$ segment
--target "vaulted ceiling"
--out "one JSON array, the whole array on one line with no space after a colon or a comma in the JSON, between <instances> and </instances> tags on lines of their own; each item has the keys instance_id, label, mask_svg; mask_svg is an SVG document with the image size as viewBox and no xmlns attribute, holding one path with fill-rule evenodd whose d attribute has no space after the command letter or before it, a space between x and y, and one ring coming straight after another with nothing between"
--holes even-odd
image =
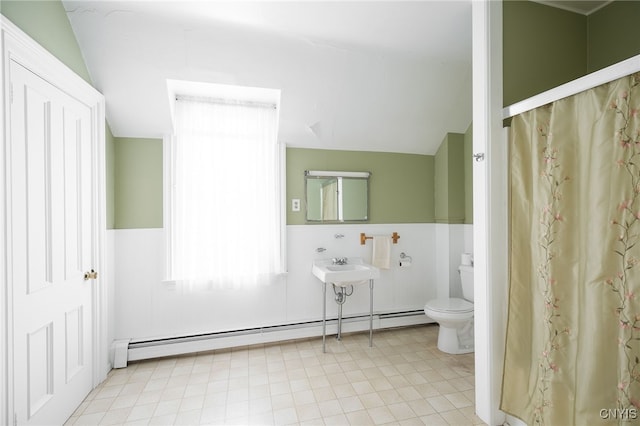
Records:
<instances>
[{"instance_id":1,"label":"vaulted ceiling","mask_svg":"<svg viewBox=\"0 0 640 426\"><path fill-rule=\"evenodd\" d=\"M291 146L433 154L447 132L465 132L471 121L471 1L288 1L62 1L66 10L94 84L107 98L107 121L116 137L160 137L170 131L169 102L165 80L170 79L281 89L280 140Z\"/></svg>"},{"instance_id":2,"label":"vaulted ceiling","mask_svg":"<svg viewBox=\"0 0 640 426\"><path fill-rule=\"evenodd\" d=\"M288 146L433 154L447 132L465 132L472 120L471 0L378 1L374 0L332 1L216 0L182 1L152 0L120 1L62 0L94 84L106 97L108 122L115 136L159 138L171 131L167 79L281 89L280 130L279 139ZM607 4L612 0L560 1L537 1L587 15Z\"/></svg>"}]
</instances>

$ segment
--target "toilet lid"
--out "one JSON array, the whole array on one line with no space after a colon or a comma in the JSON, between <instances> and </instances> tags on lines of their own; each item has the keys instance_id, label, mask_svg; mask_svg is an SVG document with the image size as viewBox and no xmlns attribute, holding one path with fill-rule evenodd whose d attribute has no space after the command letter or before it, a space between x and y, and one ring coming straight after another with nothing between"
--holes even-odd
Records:
<instances>
[{"instance_id":1,"label":"toilet lid","mask_svg":"<svg viewBox=\"0 0 640 426\"><path fill-rule=\"evenodd\" d=\"M442 299L435 299L430 301L426 304L425 308L438 312L452 312L463 313L472 312L474 308L473 304L466 300L458 298L444 298Z\"/></svg>"}]
</instances>

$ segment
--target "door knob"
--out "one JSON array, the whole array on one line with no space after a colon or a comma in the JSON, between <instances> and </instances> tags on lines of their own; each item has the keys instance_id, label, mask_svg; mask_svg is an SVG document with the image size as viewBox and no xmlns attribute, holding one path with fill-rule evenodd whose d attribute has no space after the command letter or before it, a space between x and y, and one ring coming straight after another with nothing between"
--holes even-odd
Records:
<instances>
[{"instance_id":1,"label":"door knob","mask_svg":"<svg viewBox=\"0 0 640 426\"><path fill-rule=\"evenodd\" d=\"M97 279L98 277L98 273L94 270L92 268L90 272L85 272L84 276L84 280L86 281L92 279Z\"/></svg>"}]
</instances>

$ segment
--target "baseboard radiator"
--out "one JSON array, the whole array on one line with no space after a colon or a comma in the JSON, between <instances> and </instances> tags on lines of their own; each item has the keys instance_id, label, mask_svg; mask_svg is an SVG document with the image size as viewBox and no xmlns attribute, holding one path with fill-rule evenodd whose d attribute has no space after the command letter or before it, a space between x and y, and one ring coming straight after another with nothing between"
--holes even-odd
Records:
<instances>
[{"instance_id":1,"label":"baseboard radiator","mask_svg":"<svg viewBox=\"0 0 640 426\"><path fill-rule=\"evenodd\" d=\"M250 345L322 336L322 320L227 331L150 340L119 340L114 343L114 358L119 361L114 363L114 368L126 367L128 361L132 361L148 359ZM425 315L423 310L373 314L373 330L432 323L431 319ZM344 317L342 321L342 332L345 333L369 330L369 315ZM326 333L328 337L337 334L337 318L328 318L326 324Z\"/></svg>"}]
</instances>

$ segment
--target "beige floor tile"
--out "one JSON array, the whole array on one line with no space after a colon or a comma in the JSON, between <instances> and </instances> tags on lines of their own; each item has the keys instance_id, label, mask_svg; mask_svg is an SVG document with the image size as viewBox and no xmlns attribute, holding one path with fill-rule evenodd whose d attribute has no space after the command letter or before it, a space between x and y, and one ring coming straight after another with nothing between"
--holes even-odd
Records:
<instances>
[{"instance_id":1,"label":"beige floor tile","mask_svg":"<svg viewBox=\"0 0 640 426\"><path fill-rule=\"evenodd\" d=\"M200 422L204 424L216 423L223 422L225 417L226 412L225 411L226 407L222 406L220 407L205 407L202 411Z\"/></svg>"},{"instance_id":2,"label":"beige floor tile","mask_svg":"<svg viewBox=\"0 0 640 426\"><path fill-rule=\"evenodd\" d=\"M146 419L148 420L152 418L154 414L157 404L153 404L137 405L134 407L132 407L126 420L128 422L142 420Z\"/></svg>"},{"instance_id":3,"label":"beige floor tile","mask_svg":"<svg viewBox=\"0 0 640 426\"><path fill-rule=\"evenodd\" d=\"M456 388L449 383L448 381L444 380L440 381L431 383L432 386L441 394L448 394L457 392Z\"/></svg>"},{"instance_id":4,"label":"beige floor tile","mask_svg":"<svg viewBox=\"0 0 640 426\"><path fill-rule=\"evenodd\" d=\"M202 409L194 409L196 410L182 411L176 415L175 422L176 425L188 425L199 424L201 419L202 413Z\"/></svg>"},{"instance_id":5,"label":"beige floor tile","mask_svg":"<svg viewBox=\"0 0 640 426\"><path fill-rule=\"evenodd\" d=\"M210 392L205 395L204 405L205 407L212 406L225 406L227 402L227 391L220 391L218 392Z\"/></svg>"},{"instance_id":6,"label":"beige floor tile","mask_svg":"<svg viewBox=\"0 0 640 426\"><path fill-rule=\"evenodd\" d=\"M328 386L320 388L314 389L313 390L313 391L316 401L319 402L330 400L337 399L337 396L333 388L329 386Z\"/></svg>"},{"instance_id":7,"label":"beige floor tile","mask_svg":"<svg viewBox=\"0 0 640 426\"><path fill-rule=\"evenodd\" d=\"M92 399L112 398L118 396L124 385L120 384L121 385L115 385L105 386L101 387ZM111 379L107 379L107 383L111 383Z\"/></svg>"},{"instance_id":8,"label":"beige floor tile","mask_svg":"<svg viewBox=\"0 0 640 426\"><path fill-rule=\"evenodd\" d=\"M398 422L399 426L423 426L424 424L421 419L417 417L413 417L413 418L406 419Z\"/></svg>"},{"instance_id":9,"label":"beige floor tile","mask_svg":"<svg viewBox=\"0 0 640 426\"><path fill-rule=\"evenodd\" d=\"M396 389L391 389L387 390L378 392L378 394L384 402L388 405L403 402L403 399L400 394Z\"/></svg>"},{"instance_id":10,"label":"beige floor tile","mask_svg":"<svg viewBox=\"0 0 640 426\"><path fill-rule=\"evenodd\" d=\"M325 424L328 425L345 425L349 424L346 415L341 413L336 415L326 417L323 419Z\"/></svg>"},{"instance_id":11,"label":"beige floor tile","mask_svg":"<svg viewBox=\"0 0 640 426\"><path fill-rule=\"evenodd\" d=\"M311 384L308 378L302 378L304 379L299 379L291 380L289 383L291 387L292 392L295 392L308 390L312 390Z\"/></svg>"},{"instance_id":12,"label":"beige floor tile","mask_svg":"<svg viewBox=\"0 0 640 426\"><path fill-rule=\"evenodd\" d=\"M332 386L334 386L349 383L350 381L346 374L342 372L337 373L327 374L327 379Z\"/></svg>"},{"instance_id":13,"label":"beige floor tile","mask_svg":"<svg viewBox=\"0 0 640 426\"><path fill-rule=\"evenodd\" d=\"M401 374L396 367L392 364L387 364L389 365L380 366L379 368L385 377L400 375Z\"/></svg>"},{"instance_id":14,"label":"beige floor tile","mask_svg":"<svg viewBox=\"0 0 640 426\"><path fill-rule=\"evenodd\" d=\"M259 425L264 426L273 425L277 425L275 422L273 413L270 412L266 413L252 415L249 415L247 424L252 425Z\"/></svg>"},{"instance_id":15,"label":"beige floor tile","mask_svg":"<svg viewBox=\"0 0 640 426\"><path fill-rule=\"evenodd\" d=\"M439 413L442 418L446 420L449 425L454 426L458 426L468 424L469 420L463 413L458 410L452 410L445 412Z\"/></svg>"},{"instance_id":16,"label":"beige floor tile","mask_svg":"<svg viewBox=\"0 0 640 426\"><path fill-rule=\"evenodd\" d=\"M365 394L359 396L360 400L365 408L368 409L374 408L381 407L385 405L385 403L378 393L374 392L374 393Z\"/></svg>"},{"instance_id":17,"label":"beige floor tile","mask_svg":"<svg viewBox=\"0 0 640 426\"><path fill-rule=\"evenodd\" d=\"M225 419L234 419L240 417L244 417L248 416L249 412L249 401L241 401L237 402L228 402L226 406Z\"/></svg>"},{"instance_id":18,"label":"beige floor tile","mask_svg":"<svg viewBox=\"0 0 640 426\"><path fill-rule=\"evenodd\" d=\"M180 408L181 403L181 399L176 399L169 401L163 401L156 404L155 410L152 416L164 416L170 414L177 414Z\"/></svg>"},{"instance_id":19,"label":"beige floor tile","mask_svg":"<svg viewBox=\"0 0 640 426\"><path fill-rule=\"evenodd\" d=\"M458 409L471 406L474 404L472 402L468 400L464 394L460 392L456 393L448 394L443 395L452 403L452 405Z\"/></svg>"},{"instance_id":20,"label":"beige floor tile","mask_svg":"<svg viewBox=\"0 0 640 426\"><path fill-rule=\"evenodd\" d=\"M453 355L441 353L436 346L438 331L437 326L422 326L374 332L374 348L368 348L368 333L347 333L340 342L330 336L327 340L327 352L323 354L320 339L314 338L221 350L132 363L126 368L111 371L104 383L90 393L65 425L159 424L166 425L191 424L325 425L417 425L421 424L446 425L474 425L483 423L475 414L474 359L473 354Z\"/></svg>"},{"instance_id":21,"label":"beige floor tile","mask_svg":"<svg viewBox=\"0 0 640 426\"><path fill-rule=\"evenodd\" d=\"M317 403L313 402L308 404L298 405L296 407L297 414L300 421L310 421L316 419L321 419L322 415L319 407Z\"/></svg>"},{"instance_id":22,"label":"beige floor tile","mask_svg":"<svg viewBox=\"0 0 640 426\"><path fill-rule=\"evenodd\" d=\"M407 380L407 381L413 385L418 385L428 383L428 381L424 376L424 375L417 371L416 372L408 374L403 375Z\"/></svg>"},{"instance_id":23,"label":"beige floor tile","mask_svg":"<svg viewBox=\"0 0 640 426\"><path fill-rule=\"evenodd\" d=\"M367 379L362 370L358 369L357 367L353 367L353 368L346 370L345 373L346 376L350 382L356 382L363 381Z\"/></svg>"},{"instance_id":24,"label":"beige floor tile","mask_svg":"<svg viewBox=\"0 0 640 426\"><path fill-rule=\"evenodd\" d=\"M424 425L435 426L449 426L449 423L442 417L439 414L435 413L436 414L432 414L425 416L419 418L423 421Z\"/></svg>"},{"instance_id":25,"label":"beige floor tile","mask_svg":"<svg viewBox=\"0 0 640 426\"><path fill-rule=\"evenodd\" d=\"M391 422L395 422L396 420L390 410L385 406L373 408L367 410L370 418L371 418L374 424L379 425L386 424Z\"/></svg>"},{"instance_id":26,"label":"beige floor tile","mask_svg":"<svg viewBox=\"0 0 640 426\"><path fill-rule=\"evenodd\" d=\"M343 413L341 405L337 399L329 400L318 402L318 406L323 417L329 417L334 416L338 414L342 414Z\"/></svg>"},{"instance_id":27,"label":"beige floor tile","mask_svg":"<svg viewBox=\"0 0 640 426\"><path fill-rule=\"evenodd\" d=\"M369 379L369 383L371 383L371 385L376 391L380 391L387 390L395 388L394 387L389 380L388 381L386 377L375 377L377 378Z\"/></svg>"},{"instance_id":28,"label":"beige floor tile","mask_svg":"<svg viewBox=\"0 0 640 426\"><path fill-rule=\"evenodd\" d=\"M102 412L107 412L111 406L115 399L116 398L105 398L101 399L95 399L89 402L84 406L79 407L78 414L90 414Z\"/></svg>"},{"instance_id":29,"label":"beige floor tile","mask_svg":"<svg viewBox=\"0 0 640 426\"><path fill-rule=\"evenodd\" d=\"M186 384L181 386L176 386L168 388L162 391L162 395L160 398L162 401L166 401L174 399L181 399L184 397L184 393L187 388Z\"/></svg>"},{"instance_id":30,"label":"beige floor tile","mask_svg":"<svg viewBox=\"0 0 640 426\"><path fill-rule=\"evenodd\" d=\"M283 394L281 395L271 396L272 406L274 410L286 408L294 405L294 402L292 394Z\"/></svg>"},{"instance_id":31,"label":"beige floor tile","mask_svg":"<svg viewBox=\"0 0 640 426\"><path fill-rule=\"evenodd\" d=\"M401 402L393 404L387 405L389 411L393 414L394 418L398 421L404 420L416 417L416 414L406 402Z\"/></svg>"},{"instance_id":32,"label":"beige floor tile","mask_svg":"<svg viewBox=\"0 0 640 426\"><path fill-rule=\"evenodd\" d=\"M355 412L345 413L350 426L360 426L373 424L373 421L369 415L368 410L353 411Z\"/></svg>"},{"instance_id":33,"label":"beige floor tile","mask_svg":"<svg viewBox=\"0 0 640 426\"><path fill-rule=\"evenodd\" d=\"M176 414L168 414L168 415L156 417L151 418L148 423L150 425L163 426L176 424Z\"/></svg>"},{"instance_id":34,"label":"beige floor tile","mask_svg":"<svg viewBox=\"0 0 640 426\"><path fill-rule=\"evenodd\" d=\"M100 420L100 425L117 425L125 423L131 411L131 408L121 408L123 409L110 410L105 413L104 417Z\"/></svg>"},{"instance_id":35,"label":"beige floor tile","mask_svg":"<svg viewBox=\"0 0 640 426\"><path fill-rule=\"evenodd\" d=\"M376 366L373 367L365 368L361 370L366 378L371 381L372 379L383 378L384 378L384 375L380 369Z\"/></svg>"},{"instance_id":36,"label":"beige floor tile","mask_svg":"<svg viewBox=\"0 0 640 426\"><path fill-rule=\"evenodd\" d=\"M116 409L129 407L133 407L138 399L139 395L135 394L126 395L120 396L114 399L111 405L110 409Z\"/></svg>"},{"instance_id":37,"label":"beige floor tile","mask_svg":"<svg viewBox=\"0 0 640 426\"><path fill-rule=\"evenodd\" d=\"M276 383L287 382L289 381L289 377L286 370L278 370L274 371L271 371L267 373L267 375L269 383Z\"/></svg>"},{"instance_id":38,"label":"beige floor tile","mask_svg":"<svg viewBox=\"0 0 640 426\"><path fill-rule=\"evenodd\" d=\"M435 414L436 410L431 406L427 400L423 399L419 399L415 400L406 402L412 409L416 414L416 415L420 417Z\"/></svg>"},{"instance_id":39,"label":"beige floor tile","mask_svg":"<svg viewBox=\"0 0 640 426\"><path fill-rule=\"evenodd\" d=\"M351 384L349 383L343 383L345 384L332 385L332 388L337 398L342 398L347 397L354 396L357 394L355 390Z\"/></svg>"},{"instance_id":40,"label":"beige floor tile","mask_svg":"<svg viewBox=\"0 0 640 426\"><path fill-rule=\"evenodd\" d=\"M419 399L422 399L423 397L414 386L406 386L408 387L404 387L396 389L402 399L406 402Z\"/></svg>"},{"instance_id":41,"label":"beige floor tile","mask_svg":"<svg viewBox=\"0 0 640 426\"><path fill-rule=\"evenodd\" d=\"M181 400L181 404L179 410L180 411L189 411L203 408L204 400L205 399L204 394L200 396L186 397Z\"/></svg>"},{"instance_id":42,"label":"beige floor tile","mask_svg":"<svg viewBox=\"0 0 640 426\"><path fill-rule=\"evenodd\" d=\"M456 390L461 391L471 390L474 389L474 385L470 383L464 378L456 378L454 379L448 380L449 384L451 384Z\"/></svg>"},{"instance_id":43,"label":"beige floor tile","mask_svg":"<svg viewBox=\"0 0 640 426\"><path fill-rule=\"evenodd\" d=\"M353 383L352 384L353 387L357 394L360 395L375 392L375 390L371 384L368 380L364 380L366 381L361 381Z\"/></svg>"},{"instance_id":44,"label":"beige floor tile","mask_svg":"<svg viewBox=\"0 0 640 426\"><path fill-rule=\"evenodd\" d=\"M303 405L311 403L316 402L315 395L314 397L314 392L311 390L303 390L305 391L300 391L293 393L293 397L295 405Z\"/></svg>"},{"instance_id":45,"label":"beige floor tile","mask_svg":"<svg viewBox=\"0 0 640 426\"><path fill-rule=\"evenodd\" d=\"M82 415L77 417L73 423L73 425L78 425L82 426L85 425L90 426L99 424L106 414L107 413L101 412L97 413Z\"/></svg>"},{"instance_id":46,"label":"beige floor tile","mask_svg":"<svg viewBox=\"0 0 640 426\"><path fill-rule=\"evenodd\" d=\"M274 422L279 425L285 425L297 423L298 419L296 409L292 407L289 407L284 409L274 411L273 414Z\"/></svg>"},{"instance_id":47,"label":"beige floor tile","mask_svg":"<svg viewBox=\"0 0 640 426\"><path fill-rule=\"evenodd\" d=\"M394 388L403 387L411 385L411 384L407 378L403 375L396 375L398 376L393 376L387 377L387 378Z\"/></svg>"},{"instance_id":48,"label":"beige floor tile","mask_svg":"<svg viewBox=\"0 0 640 426\"><path fill-rule=\"evenodd\" d=\"M353 396L349 397L345 397L338 400L341 406L344 413L348 413L350 412L363 410L365 408L358 396Z\"/></svg>"},{"instance_id":49,"label":"beige floor tile","mask_svg":"<svg viewBox=\"0 0 640 426\"><path fill-rule=\"evenodd\" d=\"M427 399L430 405L439 413L445 412L456 409L451 402L443 396L438 396L436 397L432 397Z\"/></svg>"}]
</instances>

